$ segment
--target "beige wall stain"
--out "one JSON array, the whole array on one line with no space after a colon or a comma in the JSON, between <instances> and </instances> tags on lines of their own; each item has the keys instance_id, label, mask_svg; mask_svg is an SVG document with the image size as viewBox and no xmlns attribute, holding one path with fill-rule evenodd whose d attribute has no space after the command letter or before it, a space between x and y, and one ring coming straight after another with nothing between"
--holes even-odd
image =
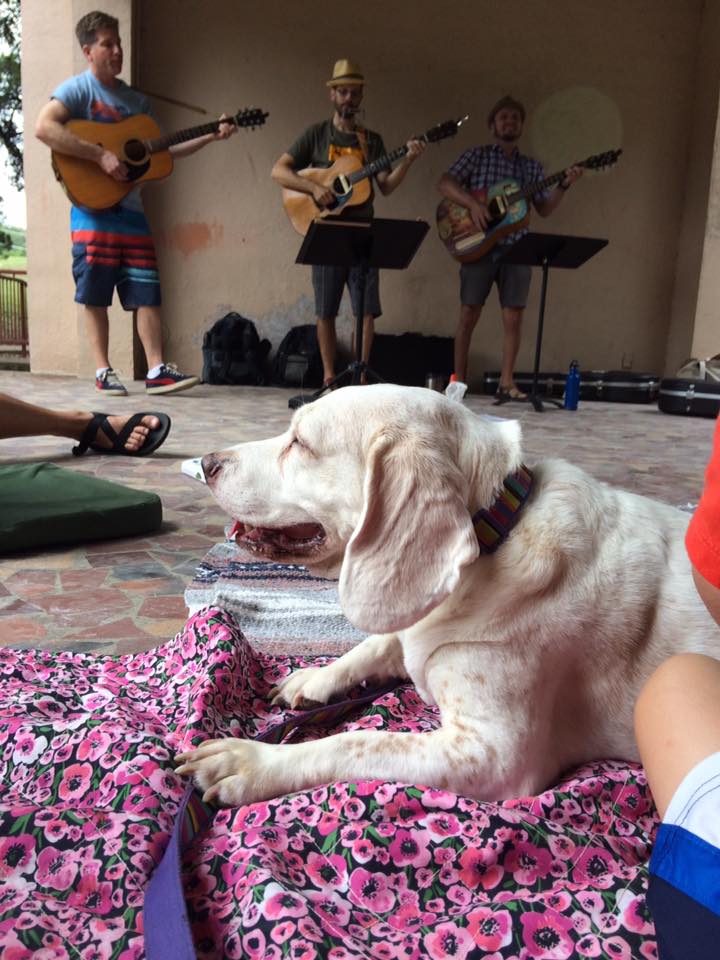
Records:
<instances>
[{"instance_id":1,"label":"beige wall stain","mask_svg":"<svg viewBox=\"0 0 720 960\"><path fill-rule=\"evenodd\" d=\"M156 231L155 237L157 246L177 250L187 257L198 252L222 245L224 235L224 225L214 220L212 223L196 222L177 223L167 230Z\"/></svg>"}]
</instances>

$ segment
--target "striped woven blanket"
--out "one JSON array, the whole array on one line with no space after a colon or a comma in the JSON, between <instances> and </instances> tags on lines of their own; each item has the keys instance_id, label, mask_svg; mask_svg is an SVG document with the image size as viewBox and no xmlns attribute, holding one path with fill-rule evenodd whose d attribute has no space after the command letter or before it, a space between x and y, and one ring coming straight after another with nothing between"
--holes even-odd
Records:
<instances>
[{"instance_id":1,"label":"striped woven blanket","mask_svg":"<svg viewBox=\"0 0 720 960\"><path fill-rule=\"evenodd\" d=\"M232 543L221 543L212 548L199 565L194 578L185 591L185 599L190 615L205 607L218 607L229 611L242 623L244 636L256 648L275 653L294 653L339 655L360 642L365 635L350 624L341 611L336 581L313 576L304 566L262 562L248 562Z\"/></svg>"}]
</instances>

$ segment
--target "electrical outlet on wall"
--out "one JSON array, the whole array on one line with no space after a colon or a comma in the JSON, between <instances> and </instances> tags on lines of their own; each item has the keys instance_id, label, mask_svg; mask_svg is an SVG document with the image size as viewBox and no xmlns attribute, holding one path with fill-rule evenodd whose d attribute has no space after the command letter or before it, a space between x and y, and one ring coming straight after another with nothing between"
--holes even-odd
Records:
<instances>
[{"instance_id":1,"label":"electrical outlet on wall","mask_svg":"<svg viewBox=\"0 0 720 960\"><path fill-rule=\"evenodd\" d=\"M633 365L633 353L623 353L621 360L621 370L631 370Z\"/></svg>"}]
</instances>

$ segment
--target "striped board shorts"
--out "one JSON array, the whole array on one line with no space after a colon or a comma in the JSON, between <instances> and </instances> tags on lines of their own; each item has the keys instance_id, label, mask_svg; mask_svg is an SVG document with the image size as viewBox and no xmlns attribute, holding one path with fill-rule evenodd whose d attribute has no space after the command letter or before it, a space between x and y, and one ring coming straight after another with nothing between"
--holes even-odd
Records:
<instances>
[{"instance_id":1,"label":"striped board shorts","mask_svg":"<svg viewBox=\"0 0 720 960\"><path fill-rule=\"evenodd\" d=\"M71 230L74 280L76 285L75 301L90 306L110 306L116 287L123 309L130 310L144 306L161 306L161 296L155 249L149 226L143 212L118 206L105 211L92 211L76 207L71 209Z\"/></svg>"},{"instance_id":2,"label":"striped board shorts","mask_svg":"<svg viewBox=\"0 0 720 960\"><path fill-rule=\"evenodd\" d=\"M649 867L650 877L647 902L655 921L659 960L709 960L720 955L720 752L706 758L687 774L672 798L658 832Z\"/></svg>"}]
</instances>

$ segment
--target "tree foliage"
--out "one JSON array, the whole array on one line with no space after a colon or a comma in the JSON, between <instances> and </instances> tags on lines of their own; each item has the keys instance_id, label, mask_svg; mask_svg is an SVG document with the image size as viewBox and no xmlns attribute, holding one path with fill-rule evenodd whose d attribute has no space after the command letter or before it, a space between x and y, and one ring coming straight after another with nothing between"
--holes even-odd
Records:
<instances>
[{"instance_id":1,"label":"tree foliage","mask_svg":"<svg viewBox=\"0 0 720 960\"><path fill-rule=\"evenodd\" d=\"M20 59L20 0L0 0L0 143L6 150L13 183L21 190L23 186L23 143L21 126L22 120L22 101Z\"/></svg>"}]
</instances>

